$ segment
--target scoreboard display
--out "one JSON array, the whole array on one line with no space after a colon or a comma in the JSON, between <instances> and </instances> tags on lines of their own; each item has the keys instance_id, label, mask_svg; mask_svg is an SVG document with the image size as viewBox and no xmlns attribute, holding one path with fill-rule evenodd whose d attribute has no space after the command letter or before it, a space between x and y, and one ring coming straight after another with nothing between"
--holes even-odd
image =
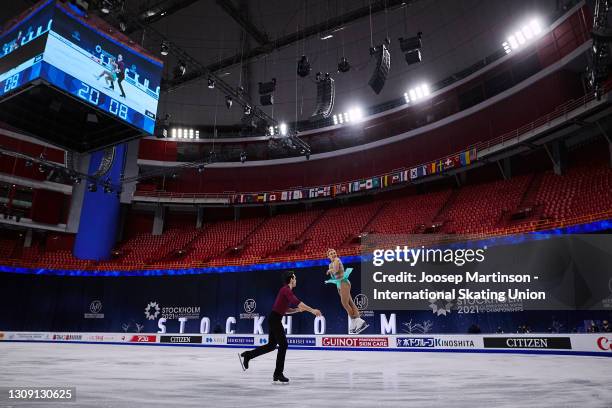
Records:
<instances>
[{"instance_id":1,"label":"scoreboard display","mask_svg":"<svg viewBox=\"0 0 612 408\"><path fill-rule=\"evenodd\" d=\"M38 5L36 9L2 36L0 42L2 49L0 56L0 97L36 80L40 80L120 120L149 134L153 135L160 92L160 83L163 66L161 62L141 53L103 32L87 24L87 20L68 4L49 0Z\"/></svg>"}]
</instances>

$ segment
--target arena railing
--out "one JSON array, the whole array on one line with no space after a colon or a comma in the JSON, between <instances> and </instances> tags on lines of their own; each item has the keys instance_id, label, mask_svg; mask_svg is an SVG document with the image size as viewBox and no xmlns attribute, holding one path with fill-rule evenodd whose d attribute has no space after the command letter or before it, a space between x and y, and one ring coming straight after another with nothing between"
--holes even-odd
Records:
<instances>
[{"instance_id":1,"label":"arena railing","mask_svg":"<svg viewBox=\"0 0 612 408\"><path fill-rule=\"evenodd\" d=\"M395 173L407 171L413 168L422 166L452 158L463 152L474 149L478 152L495 147L502 147L510 141L519 142L521 136L549 124L553 121L564 116L577 109L585 106L596 98L594 92L590 92L577 99L572 99L558 106L552 111L527 124L487 141L480 141L456 152L439 158L416 165L394 169L384 173L351 180L335 182L329 184L310 186L297 186L290 188L279 188L278 190L258 191L215 193L183 192L155 191L143 191L137 190L133 195L144 197L190 199L227 199L230 204L235 204L234 200L237 195L256 195L271 194L288 191L324 188L342 184L349 184L367 179L373 179ZM604 99L612 88L612 81L608 81L604 87ZM377 190L360 190L359 193ZM437 175L446 173L443 171L435 174ZM406 179L402 184L411 181ZM286 202L294 202L297 200L290 200ZM456 167L451 170L454 170L462 167ZM307 197L301 200L311 199Z\"/></svg>"}]
</instances>

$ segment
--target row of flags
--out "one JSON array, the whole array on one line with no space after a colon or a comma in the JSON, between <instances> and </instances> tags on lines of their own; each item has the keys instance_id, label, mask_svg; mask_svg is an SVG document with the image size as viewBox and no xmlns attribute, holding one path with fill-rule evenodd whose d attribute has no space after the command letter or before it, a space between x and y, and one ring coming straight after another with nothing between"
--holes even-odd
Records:
<instances>
[{"instance_id":1,"label":"row of flags","mask_svg":"<svg viewBox=\"0 0 612 408\"><path fill-rule=\"evenodd\" d=\"M304 189L287 190L278 192L271 192L251 194L235 194L233 200L234 203L266 203L284 201L288 201L326 197L334 197L340 195L375 189L382 189L397 184L408 182L415 179L426 176L444 172L452 169L467 166L474 162L477 158L477 153L475 148L464 151L452 156L415 167L408 170L403 170L389 173L381 176L350 182Z\"/></svg>"},{"instance_id":2,"label":"row of flags","mask_svg":"<svg viewBox=\"0 0 612 408\"><path fill-rule=\"evenodd\" d=\"M418 166L414 167L409 170L411 180L426 176L444 172L456 168L463 167L469 165L477 159L477 153L475 148L473 148L442 159Z\"/></svg>"}]
</instances>

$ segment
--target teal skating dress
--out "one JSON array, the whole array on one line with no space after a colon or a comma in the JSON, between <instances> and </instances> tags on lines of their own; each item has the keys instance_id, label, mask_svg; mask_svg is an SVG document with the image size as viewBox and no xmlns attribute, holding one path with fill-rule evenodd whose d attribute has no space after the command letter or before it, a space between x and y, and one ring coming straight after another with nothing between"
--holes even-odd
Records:
<instances>
[{"instance_id":1,"label":"teal skating dress","mask_svg":"<svg viewBox=\"0 0 612 408\"><path fill-rule=\"evenodd\" d=\"M338 274L344 277L340 278L342 279L335 278L331 278L325 281L325 283L334 284L336 285L339 290L341 287L342 282L348 282L350 285L350 280L349 282L348 278L352 272L353 268L348 268L345 270L341 261L339 259L339 267ZM344 272L341 275L340 272Z\"/></svg>"}]
</instances>

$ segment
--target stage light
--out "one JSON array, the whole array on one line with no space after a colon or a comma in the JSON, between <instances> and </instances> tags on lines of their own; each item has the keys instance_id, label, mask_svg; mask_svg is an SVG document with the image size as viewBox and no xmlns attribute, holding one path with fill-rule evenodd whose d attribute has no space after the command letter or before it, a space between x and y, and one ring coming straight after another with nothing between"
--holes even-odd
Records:
<instances>
[{"instance_id":1,"label":"stage light","mask_svg":"<svg viewBox=\"0 0 612 408\"><path fill-rule=\"evenodd\" d=\"M194 139L194 129L189 129L189 137L190 139Z\"/></svg>"},{"instance_id":2,"label":"stage light","mask_svg":"<svg viewBox=\"0 0 612 408\"><path fill-rule=\"evenodd\" d=\"M127 24L126 20L122 17L121 16L118 18L119 24L119 28L121 32L123 32L127 31Z\"/></svg>"},{"instance_id":3,"label":"stage light","mask_svg":"<svg viewBox=\"0 0 612 408\"><path fill-rule=\"evenodd\" d=\"M165 40L164 39L161 43L160 48L160 52L162 56L167 56L169 53L169 45L167 41Z\"/></svg>"},{"instance_id":4,"label":"stage light","mask_svg":"<svg viewBox=\"0 0 612 408\"><path fill-rule=\"evenodd\" d=\"M25 165L25 167L32 167L33 163L31 160L26 160Z\"/></svg>"},{"instance_id":5,"label":"stage light","mask_svg":"<svg viewBox=\"0 0 612 408\"><path fill-rule=\"evenodd\" d=\"M327 35L322 35L320 38L321 40L325 40L333 38L333 35L331 34L325 34Z\"/></svg>"},{"instance_id":6,"label":"stage light","mask_svg":"<svg viewBox=\"0 0 612 408\"><path fill-rule=\"evenodd\" d=\"M240 153L240 161L241 163L245 163L246 159L247 161L247 156L246 151L245 153L244 151Z\"/></svg>"},{"instance_id":7,"label":"stage light","mask_svg":"<svg viewBox=\"0 0 612 408\"><path fill-rule=\"evenodd\" d=\"M422 100L429 96L431 92L429 86L423 83L423 84L417 86L408 90L404 95L406 103L414 103Z\"/></svg>"},{"instance_id":8,"label":"stage light","mask_svg":"<svg viewBox=\"0 0 612 408\"><path fill-rule=\"evenodd\" d=\"M505 53L508 54L513 51L523 46L527 45L537 38L541 34L542 30L540 21L537 19L532 19L529 23L523 24L520 29L515 30L512 34L508 36L506 41L502 43Z\"/></svg>"},{"instance_id":9,"label":"stage light","mask_svg":"<svg viewBox=\"0 0 612 408\"><path fill-rule=\"evenodd\" d=\"M176 128L172 128L171 131L171 136L172 138L176 138L177 136L177 130Z\"/></svg>"},{"instance_id":10,"label":"stage light","mask_svg":"<svg viewBox=\"0 0 612 408\"><path fill-rule=\"evenodd\" d=\"M176 77L180 77L185 75L186 71L186 66L184 62L180 61L179 62L176 68L175 67L175 72L174 72Z\"/></svg>"},{"instance_id":11,"label":"stage light","mask_svg":"<svg viewBox=\"0 0 612 408\"><path fill-rule=\"evenodd\" d=\"M361 109L357 107L350 110L349 111L349 118L351 122L356 123L360 122L361 121L363 117L363 113Z\"/></svg>"},{"instance_id":12,"label":"stage light","mask_svg":"<svg viewBox=\"0 0 612 408\"><path fill-rule=\"evenodd\" d=\"M231 109L233 102L232 98L229 96L227 96L226 99L226 105L227 109Z\"/></svg>"},{"instance_id":13,"label":"stage light","mask_svg":"<svg viewBox=\"0 0 612 408\"><path fill-rule=\"evenodd\" d=\"M112 6L112 5L111 1L107 0L102 0L101 3L101 9L100 7L101 12L105 14L109 14L111 10Z\"/></svg>"},{"instance_id":14,"label":"stage light","mask_svg":"<svg viewBox=\"0 0 612 408\"><path fill-rule=\"evenodd\" d=\"M244 108L244 115L247 116L251 115L251 113L252 111L250 106L249 105L245 105Z\"/></svg>"},{"instance_id":15,"label":"stage light","mask_svg":"<svg viewBox=\"0 0 612 408\"><path fill-rule=\"evenodd\" d=\"M97 184L95 183L90 183L87 188L89 192L93 192L92 193L97 191Z\"/></svg>"},{"instance_id":16,"label":"stage light","mask_svg":"<svg viewBox=\"0 0 612 408\"><path fill-rule=\"evenodd\" d=\"M210 78L208 78L208 88L210 89L214 89L215 87L215 83L214 79Z\"/></svg>"},{"instance_id":17,"label":"stage light","mask_svg":"<svg viewBox=\"0 0 612 408\"><path fill-rule=\"evenodd\" d=\"M268 131L270 136L273 136L274 134L274 126L269 126Z\"/></svg>"},{"instance_id":18,"label":"stage light","mask_svg":"<svg viewBox=\"0 0 612 408\"><path fill-rule=\"evenodd\" d=\"M541 33L542 29L540 22L538 19L534 19L530 21L530 26L535 36Z\"/></svg>"},{"instance_id":19,"label":"stage light","mask_svg":"<svg viewBox=\"0 0 612 408\"><path fill-rule=\"evenodd\" d=\"M283 123L280 124L280 133L282 136L286 136L287 134L288 129L287 124L283 122Z\"/></svg>"},{"instance_id":20,"label":"stage light","mask_svg":"<svg viewBox=\"0 0 612 408\"><path fill-rule=\"evenodd\" d=\"M509 43L507 42L505 42L501 45L503 45L504 50L506 54L509 54L511 51L511 47Z\"/></svg>"},{"instance_id":21,"label":"stage light","mask_svg":"<svg viewBox=\"0 0 612 408\"><path fill-rule=\"evenodd\" d=\"M204 171L205 167L203 164L199 164L201 165L198 165L197 170L198 173L202 173Z\"/></svg>"},{"instance_id":22,"label":"stage light","mask_svg":"<svg viewBox=\"0 0 612 408\"><path fill-rule=\"evenodd\" d=\"M311 66L309 62L307 57L303 54L298 62L297 70L297 74L301 77L304 77L308 76L311 70Z\"/></svg>"}]
</instances>

